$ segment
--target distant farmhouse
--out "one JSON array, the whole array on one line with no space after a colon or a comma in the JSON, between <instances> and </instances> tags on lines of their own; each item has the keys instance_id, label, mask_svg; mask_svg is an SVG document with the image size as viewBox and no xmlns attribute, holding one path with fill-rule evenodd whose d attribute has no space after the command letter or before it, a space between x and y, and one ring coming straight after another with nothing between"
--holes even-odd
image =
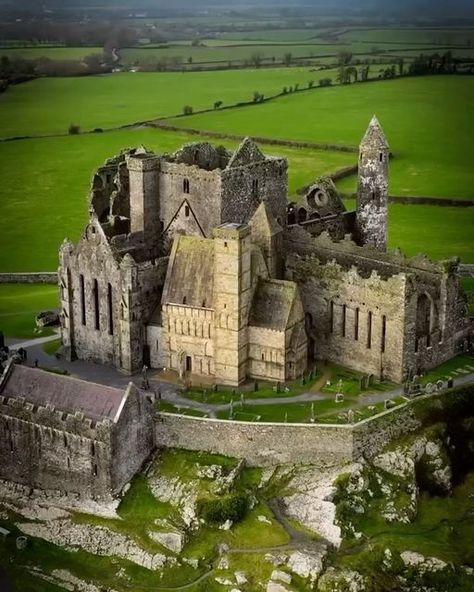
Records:
<instances>
[{"instance_id":1,"label":"distant farmhouse","mask_svg":"<svg viewBox=\"0 0 474 592\"><path fill-rule=\"evenodd\" d=\"M409 259L397 252L386 253L387 233L389 145L378 122L374 116L360 145L357 210L347 211L331 179L322 178L309 188L304 205L288 204L286 160L265 156L251 139L246 139L234 153L207 143L188 144L173 155L155 155L142 148L127 151L107 161L94 175L90 198L90 220L78 245L65 241L60 250L60 272L63 354L72 359L94 360L132 374L146 365L154 368L165 367L186 374L206 376L221 384L238 385L248 378L284 381L300 376L315 359L326 359L378 377L398 382L437 365L467 348L470 329L465 298L456 275L457 261L433 263L422 256Z\"/></svg>"}]
</instances>

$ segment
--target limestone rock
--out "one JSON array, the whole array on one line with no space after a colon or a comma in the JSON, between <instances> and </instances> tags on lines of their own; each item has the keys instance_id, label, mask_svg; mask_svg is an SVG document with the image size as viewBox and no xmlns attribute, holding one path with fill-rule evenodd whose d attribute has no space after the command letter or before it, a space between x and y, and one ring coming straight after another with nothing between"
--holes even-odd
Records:
<instances>
[{"instance_id":1,"label":"limestone rock","mask_svg":"<svg viewBox=\"0 0 474 592\"><path fill-rule=\"evenodd\" d=\"M162 568L165 564L175 562L174 558L168 558L164 554L147 552L138 546L136 542L124 535L102 526L96 526L85 524L77 524L67 519L62 519L43 523L17 523L16 526L26 535L40 538L57 545L72 550L82 549L93 554L101 556L115 556L126 559L150 570L156 570Z\"/></svg>"},{"instance_id":2,"label":"limestone rock","mask_svg":"<svg viewBox=\"0 0 474 592\"><path fill-rule=\"evenodd\" d=\"M234 574L236 581L236 583L239 585L247 584L248 580L245 573L246 572L238 571Z\"/></svg>"},{"instance_id":3,"label":"limestone rock","mask_svg":"<svg viewBox=\"0 0 474 592\"><path fill-rule=\"evenodd\" d=\"M185 546L186 539L183 533L179 532L165 532L149 531L150 538L175 553L179 554Z\"/></svg>"},{"instance_id":4,"label":"limestone rock","mask_svg":"<svg viewBox=\"0 0 474 592\"><path fill-rule=\"evenodd\" d=\"M274 570L271 575L271 580L285 583L290 584L292 579L291 575L284 572L280 570Z\"/></svg>"},{"instance_id":5,"label":"limestone rock","mask_svg":"<svg viewBox=\"0 0 474 592\"><path fill-rule=\"evenodd\" d=\"M325 555L325 548L324 551L319 552L311 550L298 550L292 553L288 559L287 566L292 572L304 579L309 580L310 584L313 586L323 569L323 559Z\"/></svg>"},{"instance_id":6,"label":"limestone rock","mask_svg":"<svg viewBox=\"0 0 474 592\"><path fill-rule=\"evenodd\" d=\"M348 569L337 570L337 569L330 567L319 579L317 588L318 592L366 592L369 583L366 578L356 571Z\"/></svg>"}]
</instances>

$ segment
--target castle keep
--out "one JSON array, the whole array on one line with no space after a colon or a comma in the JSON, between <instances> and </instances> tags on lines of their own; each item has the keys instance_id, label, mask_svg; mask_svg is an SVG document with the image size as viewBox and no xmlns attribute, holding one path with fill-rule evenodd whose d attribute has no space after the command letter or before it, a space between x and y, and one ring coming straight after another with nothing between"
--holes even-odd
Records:
<instances>
[{"instance_id":1,"label":"castle keep","mask_svg":"<svg viewBox=\"0 0 474 592\"><path fill-rule=\"evenodd\" d=\"M470 328L465 299L456 275L457 261L433 263L421 256L409 259L398 252L387 253L388 178L389 146L378 121L374 116L360 145L357 210L348 212L331 179L317 179L308 190L304 204L288 203L286 160L265 156L251 139L246 139L234 153L204 142L187 145L172 155L156 155L141 148L127 151L107 161L94 175L90 198L90 220L77 246L66 240L60 250L61 325L64 355L111 365L131 374L144 366L172 368L183 377L189 374L209 377L221 384L238 385L249 377L283 382L300 376L314 360L326 359L396 383L439 364L468 347Z\"/></svg>"}]
</instances>

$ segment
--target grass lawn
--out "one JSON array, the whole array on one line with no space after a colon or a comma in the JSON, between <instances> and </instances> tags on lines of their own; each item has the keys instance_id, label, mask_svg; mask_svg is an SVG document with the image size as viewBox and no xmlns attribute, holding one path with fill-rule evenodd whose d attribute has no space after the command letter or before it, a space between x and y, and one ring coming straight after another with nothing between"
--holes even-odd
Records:
<instances>
[{"instance_id":1,"label":"grass lawn","mask_svg":"<svg viewBox=\"0 0 474 592\"><path fill-rule=\"evenodd\" d=\"M261 405L245 405L241 408L239 404L234 407L234 419L238 421L246 421L302 423L310 423L313 408L315 419L320 414L332 411L342 410L352 404L347 400L336 404L333 398L323 400L311 402L283 404ZM229 419L229 410L216 412L217 419Z\"/></svg>"},{"instance_id":2,"label":"grass lawn","mask_svg":"<svg viewBox=\"0 0 474 592\"><path fill-rule=\"evenodd\" d=\"M353 398L365 391L384 391L393 389L396 385L388 382L371 384L366 390L365 386L361 388L361 378L367 375L333 364L328 364L331 374L329 381L332 384L323 386L321 389L322 392L334 395L340 392L346 397Z\"/></svg>"},{"instance_id":3,"label":"grass lawn","mask_svg":"<svg viewBox=\"0 0 474 592\"><path fill-rule=\"evenodd\" d=\"M0 287L0 329L6 337L29 338L50 335L53 329L47 328L40 330L36 330L35 319L36 314L41 311L54 309L58 307L58 290L56 286L46 285L14 284L2 284Z\"/></svg>"},{"instance_id":4,"label":"grass lawn","mask_svg":"<svg viewBox=\"0 0 474 592\"><path fill-rule=\"evenodd\" d=\"M444 259L450 257L459 256L462 262L469 263L474 262L474 242L472 236L472 229L474 225L474 208L447 207L441 206L389 204L389 223L388 236L389 248L400 247L408 256L413 256L419 253L424 253L434 260ZM346 200L346 206L350 209L355 207L355 200Z\"/></svg>"},{"instance_id":5,"label":"grass lawn","mask_svg":"<svg viewBox=\"0 0 474 592\"><path fill-rule=\"evenodd\" d=\"M338 86L286 97L261 105L234 109L218 114L206 113L175 121L176 125L263 136L357 145L364 133L370 119L374 113L378 115L392 149L396 155L391 165L390 190L392 194L440 196L472 198L472 170L474 122L474 77L439 76L401 79L348 86Z\"/></svg>"},{"instance_id":6,"label":"grass lawn","mask_svg":"<svg viewBox=\"0 0 474 592\"><path fill-rule=\"evenodd\" d=\"M445 380L450 377L456 378L462 376L464 373L457 373L457 369L464 369L468 372L472 372L474 371L466 367L469 366L474 369L474 356L460 355L444 363L425 374L420 381L423 384L434 383L438 380Z\"/></svg>"},{"instance_id":7,"label":"grass lawn","mask_svg":"<svg viewBox=\"0 0 474 592\"><path fill-rule=\"evenodd\" d=\"M173 151L186 142L201 141L201 137L149 128L57 138L46 138L0 143L0 177L9 180L0 186L0 271L20 271L53 270L58 266L57 254L59 246L66 236L75 242L79 237L87 220L87 196L92 173L105 159L118 153L121 149L142 144L159 152ZM286 156L290 162L290 192L294 193L296 189L322 174L353 163L355 155L349 153L292 149L278 146L263 147L266 153ZM230 148L236 148L237 141L223 142L212 140L217 143L223 143Z\"/></svg>"},{"instance_id":8,"label":"grass lawn","mask_svg":"<svg viewBox=\"0 0 474 592\"><path fill-rule=\"evenodd\" d=\"M468 308L470 316L474 316L474 278L462 278L461 283L467 295L468 299Z\"/></svg>"},{"instance_id":9,"label":"grass lawn","mask_svg":"<svg viewBox=\"0 0 474 592\"><path fill-rule=\"evenodd\" d=\"M317 81L321 78L331 77L335 80L335 70L312 71L308 68L267 68L210 72L120 73L95 76L55 78L44 78L11 87L0 96L0 137L66 133L70 124L75 123L85 130L114 127L139 121L181 114L184 105L191 105L194 110L212 108L215 101L222 101L226 105L252 100L254 91L258 91L268 96L280 92L284 86L292 86L298 83L302 89L310 80Z\"/></svg>"},{"instance_id":10,"label":"grass lawn","mask_svg":"<svg viewBox=\"0 0 474 592\"><path fill-rule=\"evenodd\" d=\"M424 28L406 27L402 28L394 27L388 28L369 28L359 29L355 28L342 33L337 36L338 41L344 41L351 42L355 41L378 44L384 45L388 43L415 44L419 44L423 43L435 45L465 45L474 42L474 29L469 27L463 28Z\"/></svg>"}]
</instances>

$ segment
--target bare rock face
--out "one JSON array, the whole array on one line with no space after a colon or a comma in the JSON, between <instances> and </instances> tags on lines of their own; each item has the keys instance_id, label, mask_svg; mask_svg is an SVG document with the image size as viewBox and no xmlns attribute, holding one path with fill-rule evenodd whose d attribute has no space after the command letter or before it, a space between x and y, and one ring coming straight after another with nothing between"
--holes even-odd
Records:
<instances>
[{"instance_id":1,"label":"bare rock face","mask_svg":"<svg viewBox=\"0 0 474 592\"><path fill-rule=\"evenodd\" d=\"M289 489L296 490L294 494L284 497L285 513L324 538L333 545L337 547L341 544L341 528L336 523L336 507L333 500L337 490L334 483L341 469L322 471L312 468L305 471L299 472L290 482Z\"/></svg>"},{"instance_id":2,"label":"bare rock face","mask_svg":"<svg viewBox=\"0 0 474 592\"><path fill-rule=\"evenodd\" d=\"M326 552L325 554L325 549L319 552L314 550L299 550L292 553L288 560L287 566L292 572L306 580L308 580L311 586L313 586L324 569L323 562Z\"/></svg>"},{"instance_id":3,"label":"bare rock face","mask_svg":"<svg viewBox=\"0 0 474 592\"><path fill-rule=\"evenodd\" d=\"M24 534L34 537L38 537L57 545L72 550L82 549L93 554L101 556L116 556L133 562L150 570L157 570L162 568L167 564L177 561L159 553L151 553L142 549L131 539L124 535L102 526L93 526L85 524L77 524L67 519L58 519L41 524L37 523L17 523L16 525Z\"/></svg>"},{"instance_id":4,"label":"bare rock face","mask_svg":"<svg viewBox=\"0 0 474 592\"><path fill-rule=\"evenodd\" d=\"M161 475L149 479L149 485L154 496L160 501L172 504L180 510L181 518L186 526L193 528L198 526L198 521L196 513L197 484L180 481L179 477L169 477Z\"/></svg>"},{"instance_id":5,"label":"bare rock face","mask_svg":"<svg viewBox=\"0 0 474 592\"><path fill-rule=\"evenodd\" d=\"M178 554L182 551L186 542L186 538L184 534L180 532L165 532L149 531L148 535L151 539L160 544L171 551Z\"/></svg>"},{"instance_id":6,"label":"bare rock face","mask_svg":"<svg viewBox=\"0 0 474 592\"><path fill-rule=\"evenodd\" d=\"M366 578L356 571L348 569L338 570L334 568L329 568L319 580L317 588L318 592L365 592L368 588L369 583Z\"/></svg>"}]
</instances>

